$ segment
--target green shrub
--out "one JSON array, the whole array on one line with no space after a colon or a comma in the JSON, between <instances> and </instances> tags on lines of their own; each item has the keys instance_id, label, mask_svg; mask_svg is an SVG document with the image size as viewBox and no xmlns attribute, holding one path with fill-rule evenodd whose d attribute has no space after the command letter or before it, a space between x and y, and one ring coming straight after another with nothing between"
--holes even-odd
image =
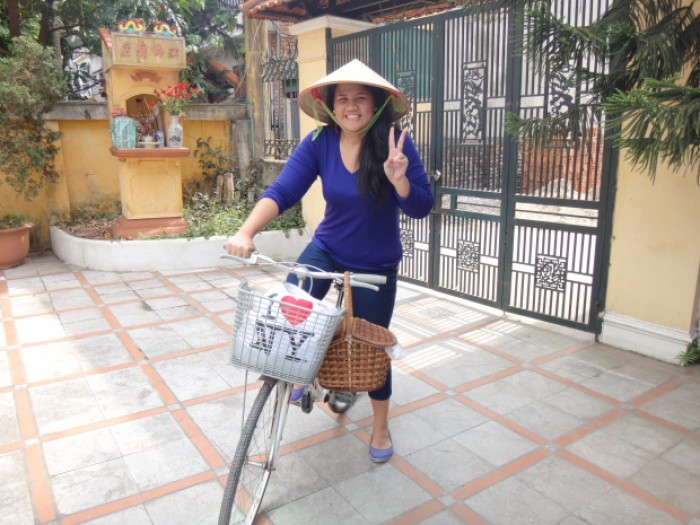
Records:
<instances>
[{"instance_id":1,"label":"green shrub","mask_svg":"<svg viewBox=\"0 0 700 525\"><path fill-rule=\"evenodd\" d=\"M52 52L26 37L19 37L13 40L9 55L0 59L0 154L0 171L3 175L1 180L11 185L18 194L30 200L35 197L45 180L52 180L58 176L54 163L58 149L56 142L60 137L60 133L47 128L42 119L42 115L53 107L64 95L66 88L62 73L56 68Z\"/></svg>"},{"instance_id":2,"label":"green shrub","mask_svg":"<svg viewBox=\"0 0 700 525\"><path fill-rule=\"evenodd\" d=\"M230 236L235 234L242 225L249 213L249 207L247 202L241 201L228 205L212 200L202 200L184 207L183 214L188 226L187 230L182 236L187 237L197 237ZM294 229L301 230L305 224L301 212L301 205L297 204L296 206L288 210L270 224L265 230L281 230L287 233Z\"/></svg>"},{"instance_id":3,"label":"green shrub","mask_svg":"<svg viewBox=\"0 0 700 525\"><path fill-rule=\"evenodd\" d=\"M16 215L12 214L8 214L0 216L0 230L15 228L22 226L30 221L29 219L23 216Z\"/></svg>"}]
</instances>

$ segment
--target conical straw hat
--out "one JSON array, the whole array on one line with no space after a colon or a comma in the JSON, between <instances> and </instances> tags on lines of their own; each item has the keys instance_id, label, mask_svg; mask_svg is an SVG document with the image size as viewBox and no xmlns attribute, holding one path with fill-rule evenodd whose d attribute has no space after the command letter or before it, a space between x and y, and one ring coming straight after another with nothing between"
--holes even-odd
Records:
<instances>
[{"instance_id":1,"label":"conical straw hat","mask_svg":"<svg viewBox=\"0 0 700 525\"><path fill-rule=\"evenodd\" d=\"M389 112L392 121L396 121L409 111L410 105L407 97L388 81L357 59L355 59L317 81L302 91L298 98L299 107L308 115L325 123L331 123L331 118L324 109L321 101L329 107L328 94L328 86L335 84L358 84L377 87L386 91L391 98L385 110Z\"/></svg>"}]
</instances>

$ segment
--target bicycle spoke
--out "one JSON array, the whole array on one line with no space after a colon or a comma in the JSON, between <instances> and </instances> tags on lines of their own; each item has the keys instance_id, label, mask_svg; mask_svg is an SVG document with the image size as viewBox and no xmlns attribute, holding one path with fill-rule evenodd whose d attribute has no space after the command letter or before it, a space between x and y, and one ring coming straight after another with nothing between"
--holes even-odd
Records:
<instances>
[{"instance_id":1,"label":"bicycle spoke","mask_svg":"<svg viewBox=\"0 0 700 525\"><path fill-rule=\"evenodd\" d=\"M284 383L264 383L261 388L248 416L239 444L232 462L219 520L219 525L242 524L252 523L258 511L268 483L271 472L274 468L273 462L279 447L279 441L286 414L289 386ZM231 519L226 519L229 512Z\"/></svg>"}]
</instances>

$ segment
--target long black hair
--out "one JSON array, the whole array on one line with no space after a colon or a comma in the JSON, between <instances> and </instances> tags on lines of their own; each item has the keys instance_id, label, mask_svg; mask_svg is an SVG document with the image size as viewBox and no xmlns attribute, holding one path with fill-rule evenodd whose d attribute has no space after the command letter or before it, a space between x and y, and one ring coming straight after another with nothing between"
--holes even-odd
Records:
<instances>
[{"instance_id":1,"label":"long black hair","mask_svg":"<svg viewBox=\"0 0 700 525\"><path fill-rule=\"evenodd\" d=\"M363 139L359 155L359 168L357 182L359 191L367 203L373 200L376 208L380 207L389 193L391 185L384 171L383 164L387 160L389 151L388 146L389 131L393 124L390 118L390 102L384 109L374 124L367 132ZM390 94L383 89L371 86L364 86L370 91L376 108L381 108ZM327 98L329 108L333 109L336 84L329 86ZM395 126L395 133L400 130Z\"/></svg>"}]
</instances>

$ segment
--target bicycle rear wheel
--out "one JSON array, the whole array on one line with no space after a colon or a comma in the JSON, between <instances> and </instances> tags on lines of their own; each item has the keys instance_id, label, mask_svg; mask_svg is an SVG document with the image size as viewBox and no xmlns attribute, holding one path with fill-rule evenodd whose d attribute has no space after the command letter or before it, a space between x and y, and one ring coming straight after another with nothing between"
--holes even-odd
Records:
<instances>
[{"instance_id":1,"label":"bicycle rear wheel","mask_svg":"<svg viewBox=\"0 0 700 525\"><path fill-rule=\"evenodd\" d=\"M221 505L218 525L251 524L259 508L271 474L274 468L274 462L280 442L288 408L289 384L268 377L261 386L245 423L231 466Z\"/></svg>"}]
</instances>

